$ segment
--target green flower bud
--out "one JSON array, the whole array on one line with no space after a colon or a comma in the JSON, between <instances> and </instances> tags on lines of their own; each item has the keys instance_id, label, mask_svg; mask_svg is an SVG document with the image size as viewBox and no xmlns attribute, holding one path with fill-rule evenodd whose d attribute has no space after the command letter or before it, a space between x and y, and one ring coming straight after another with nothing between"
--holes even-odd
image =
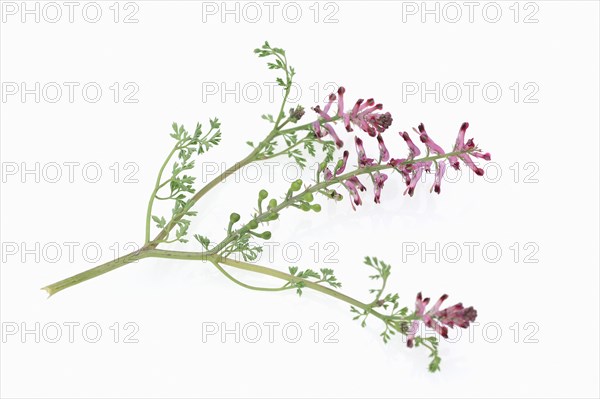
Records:
<instances>
[{"instance_id":1,"label":"green flower bud","mask_svg":"<svg viewBox=\"0 0 600 399\"><path fill-rule=\"evenodd\" d=\"M232 213L230 216L230 223L233 223L231 224L238 222L240 219L241 218L239 214L236 213Z\"/></svg>"},{"instance_id":2,"label":"green flower bud","mask_svg":"<svg viewBox=\"0 0 600 399\"><path fill-rule=\"evenodd\" d=\"M266 221L273 221L278 219L279 215L278 213L273 213L268 216L267 215Z\"/></svg>"},{"instance_id":3,"label":"green flower bud","mask_svg":"<svg viewBox=\"0 0 600 399\"><path fill-rule=\"evenodd\" d=\"M268 192L266 190L262 189L261 191L260 189L259 195L259 199L262 200L266 199L268 196Z\"/></svg>"},{"instance_id":4,"label":"green flower bud","mask_svg":"<svg viewBox=\"0 0 600 399\"><path fill-rule=\"evenodd\" d=\"M302 198L304 200L308 202L312 202L314 199L314 198L313 194L309 192L310 193L306 193Z\"/></svg>"},{"instance_id":5,"label":"green flower bud","mask_svg":"<svg viewBox=\"0 0 600 399\"><path fill-rule=\"evenodd\" d=\"M266 231L264 232L259 236L262 238L266 240L269 240L270 239L272 235L270 231Z\"/></svg>"},{"instance_id":6,"label":"green flower bud","mask_svg":"<svg viewBox=\"0 0 600 399\"><path fill-rule=\"evenodd\" d=\"M330 198L335 199L333 200L339 201L343 200L343 195L342 195L338 193L334 190L331 190L328 194Z\"/></svg>"},{"instance_id":7,"label":"green flower bud","mask_svg":"<svg viewBox=\"0 0 600 399\"><path fill-rule=\"evenodd\" d=\"M300 209L304 211L309 211L311 208L310 204L306 203L302 203L300 206Z\"/></svg>"},{"instance_id":8,"label":"green flower bud","mask_svg":"<svg viewBox=\"0 0 600 399\"><path fill-rule=\"evenodd\" d=\"M302 187L302 180L298 179L299 180L294 181L291 185L290 191L295 192L295 191L299 191Z\"/></svg>"},{"instance_id":9,"label":"green flower bud","mask_svg":"<svg viewBox=\"0 0 600 399\"><path fill-rule=\"evenodd\" d=\"M276 207L277 205L277 200L273 198L273 199L270 200L268 205L268 209L270 210Z\"/></svg>"},{"instance_id":10,"label":"green flower bud","mask_svg":"<svg viewBox=\"0 0 600 399\"><path fill-rule=\"evenodd\" d=\"M315 204L311 206L311 209L315 212L320 212L321 210L321 205L319 204Z\"/></svg>"},{"instance_id":11,"label":"green flower bud","mask_svg":"<svg viewBox=\"0 0 600 399\"><path fill-rule=\"evenodd\" d=\"M255 219L251 220L248 224L248 228L252 230L258 228L258 223Z\"/></svg>"},{"instance_id":12,"label":"green flower bud","mask_svg":"<svg viewBox=\"0 0 600 399\"><path fill-rule=\"evenodd\" d=\"M337 171L344 163L343 159L339 159L334 169L334 171Z\"/></svg>"}]
</instances>

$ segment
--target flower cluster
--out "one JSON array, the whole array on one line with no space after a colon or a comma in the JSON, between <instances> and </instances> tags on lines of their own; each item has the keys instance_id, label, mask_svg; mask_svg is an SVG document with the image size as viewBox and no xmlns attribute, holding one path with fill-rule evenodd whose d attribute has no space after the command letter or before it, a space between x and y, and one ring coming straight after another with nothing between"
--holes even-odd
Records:
<instances>
[{"instance_id":1,"label":"flower cluster","mask_svg":"<svg viewBox=\"0 0 600 399\"><path fill-rule=\"evenodd\" d=\"M338 148L344 147L344 143L335 131L333 123L342 120L347 132L354 132L353 126L357 126L368 135L377 139L379 150L379 159L367 157L362 139L358 135L354 137L359 169L377 166L388 166L401 174L406 185L404 193L413 196L417 184L424 173L430 173L435 165L434 182L430 191L441 192L441 183L447 167L446 160L454 169L460 169L460 160L476 174L480 176L484 174L483 169L477 166L471 156L488 161L492 159L489 153L483 153L477 148L472 139L465 141L465 134L469 124L465 122L460 129L452 152L446 153L443 148L433 141L422 123L414 130L427 150L427 155L419 160L422 151L412 140L406 131L399 133L408 147L408 156L404 158L390 158L390 153L381 134L391 126L393 119L389 112L381 113L383 106L372 99L364 100L360 98L349 112L344 111L344 87L340 87L336 94L332 93L323 109L319 106L311 108L321 117L311 124L314 132L318 139L330 135ZM363 204L359 192L367 190L365 186L355 175L342 182L350 194L352 207ZM386 168L380 168L369 173L374 187L374 201L379 204L381 197L381 192L388 176L378 170ZM327 168L323 169L325 181L341 174L345 167L349 151L344 151L343 168L337 168L333 173ZM331 107L337 101L337 114L330 114Z\"/></svg>"},{"instance_id":2,"label":"flower cluster","mask_svg":"<svg viewBox=\"0 0 600 399\"><path fill-rule=\"evenodd\" d=\"M384 106L380 103L376 104L373 98L366 100L360 99L356 102L351 111L347 112L344 109L344 99L345 87L340 87L337 92L339 94L331 93L323 110L318 105L312 108L325 122L323 131L320 120L313 122L312 126L316 136L322 138L329 134L333 139L338 148L343 147L343 142L339 137L330 122L340 119L343 120L346 131L350 132L354 131L352 127L353 125L357 126L365 132L374 137L383 132L392 125L392 117L389 112L383 113L378 113ZM329 114L331 107L337 99L337 112L333 117Z\"/></svg>"},{"instance_id":3,"label":"flower cluster","mask_svg":"<svg viewBox=\"0 0 600 399\"><path fill-rule=\"evenodd\" d=\"M427 327L432 328L444 338L448 338L448 327L453 328L455 325L462 328L466 328L477 318L477 311L472 307L464 308L461 302L450 307L440 310L441 304L449 297L444 293L429 311L425 311L427 305L429 304L430 298L423 299L421 293L418 293L415 306L415 319L407 334L407 347L413 347L416 334L421 320Z\"/></svg>"}]
</instances>

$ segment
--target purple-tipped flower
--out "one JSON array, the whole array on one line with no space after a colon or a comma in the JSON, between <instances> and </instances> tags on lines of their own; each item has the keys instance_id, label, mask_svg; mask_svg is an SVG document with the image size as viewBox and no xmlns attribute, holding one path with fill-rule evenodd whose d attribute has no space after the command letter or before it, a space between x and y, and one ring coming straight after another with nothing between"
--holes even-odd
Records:
<instances>
[{"instance_id":1,"label":"purple-tipped flower","mask_svg":"<svg viewBox=\"0 0 600 399\"><path fill-rule=\"evenodd\" d=\"M330 123L324 123L325 132L321 127L321 121L317 120L312 123L312 127L315 134L318 138L322 138L329 134L333 139L337 147L340 148L343 146L343 141L339 137ZM333 103L337 99L336 95L332 93L329 97L324 109L322 110L319 105L312 108L321 118L327 122L330 122L332 119L330 115L328 114Z\"/></svg>"},{"instance_id":2,"label":"purple-tipped flower","mask_svg":"<svg viewBox=\"0 0 600 399\"><path fill-rule=\"evenodd\" d=\"M403 132L401 133L400 133L409 148L409 159L412 159L421 154L420 150L414 143L407 132Z\"/></svg>"},{"instance_id":3,"label":"purple-tipped flower","mask_svg":"<svg viewBox=\"0 0 600 399\"><path fill-rule=\"evenodd\" d=\"M364 168L362 167L371 166L374 164L374 159L368 158L367 158L364 147L363 142L360 138L356 136L355 139L356 149L358 156L359 167Z\"/></svg>"},{"instance_id":4,"label":"purple-tipped flower","mask_svg":"<svg viewBox=\"0 0 600 399\"><path fill-rule=\"evenodd\" d=\"M315 134L317 138L322 138L326 135L326 131L325 133L322 132L320 123L318 122L320 121L315 121L313 122L312 123L312 127Z\"/></svg>"},{"instance_id":5,"label":"purple-tipped flower","mask_svg":"<svg viewBox=\"0 0 600 399\"><path fill-rule=\"evenodd\" d=\"M330 109L332 105L335 101L337 97L335 97L337 96L333 93L329 95L327 104L326 105L323 111L323 113L327 119L328 120L332 119L328 116L328 114Z\"/></svg>"},{"instance_id":6,"label":"purple-tipped flower","mask_svg":"<svg viewBox=\"0 0 600 399\"><path fill-rule=\"evenodd\" d=\"M420 134L420 139L427 147L430 151L436 154L441 155L445 154L444 150L432 140L431 139L427 134L425 129L424 124L421 123L418 127L418 132L416 132Z\"/></svg>"},{"instance_id":7,"label":"purple-tipped flower","mask_svg":"<svg viewBox=\"0 0 600 399\"><path fill-rule=\"evenodd\" d=\"M441 161L437 163L437 167L435 176L434 185L433 185L431 190L437 192L435 193L440 194L441 190L441 181L443 177L445 172L446 166L444 161Z\"/></svg>"},{"instance_id":8,"label":"purple-tipped flower","mask_svg":"<svg viewBox=\"0 0 600 399\"><path fill-rule=\"evenodd\" d=\"M474 150L475 146L473 139L469 139L465 144L465 135L466 131L469 126L468 121L462 124L458 134L454 148L454 152L471 150L469 153L475 157L483 159L487 161L491 160L491 155L488 153L483 153ZM457 158L460 158L468 167L472 169L474 173L480 176L483 176L484 172L482 168L479 167L474 163L469 154L465 153L457 156L449 157L450 163L455 169L459 169L459 163Z\"/></svg>"},{"instance_id":9,"label":"purple-tipped flower","mask_svg":"<svg viewBox=\"0 0 600 399\"><path fill-rule=\"evenodd\" d=\"M357 189L363 192L366 191L366 188L360 181L356 176L352 176L346 181L350 181L353 185L354 184Z\"/></svg>"},{"instance_id":10,"label":"purple-tipped flower","mask_svg":"<svg viewBox=\"0 0 600 399\"><path fill-rule=\"evenodd\" d=\"M343 183L343 184L349 192L352 197L351 200L351 204L353 209L356 210L355 205L360 206L362 203L362 201L356 186L352 181L348 180Z\"/></svg>"},{"instance_id":11,"label":"purple-tipped flower","mask_svg":"<svg viewBox=\"0 0 600 399\"><path fill-rule=\"evenodd\" d=\"M343 118L344 114L344 100L345 88L343 87L339 87L338 90L338 105L337 116Z\"/></svg>"},{"instance_id":12,"label":"purple-tipped flower","mask_svg":"<svg viewBox=\"0 0 600 399\"><path fill-rule=\"evenodd\" d=\"M335 175L337 176L341 174L345 171L346 166L349 155L349 151L347 150L345 150L343 154L342 162L340 166L335 169Z\"/></svg>"},{"instance_id":13,"label":"purple-tipped flower","mask_svg":"<svg viewBox=\"0 0 600 399\"><path fill-rule=\"evenodd\" d=\"M448 327L453 328L456 326L463 328L467 328L471 322L475 320L477 316L477 311L472 307L464 308L461 302L445 309L440 310L441 304L449 297L444 293L429 311L425 311L430 299L428 298L423 299L422 294L418 292L415 305L415 315L417 318L412 324L407 334L407 346L412 347L414 343L414 339L419 327L419 321L423 321L427 327L432 328L444 338L448 338Z\"/></svg>"},{"instance_id":14,"label":"purple-tipped flower","mask_svg":"<svg viewBox=\"0 0 600 399\"><path fill-rule=\"evenodd\" d=\"M373 178L374 191L375 193L374 198L374 202L376 203L380 203L380 200L381 192L383 188L384 184L388 177L387 175L379 172L375 172Z\"/></svg>"},{"instance_id":15,"label":"purple-tipped flower","mask_svg":"<svg viewBox=\"0 0 600 399\"><path fill-rule=\"evenodd\" d=\"M359 99L348 116L347 117L348 123L346 123L346 128L348 132L352 131L350 124L351 123L359 127L373 137L375 137L378 133L382 133L390 127L393 121L391 114L387 111L385 114L375 113L383 108L382 104L375 104L374 100L370 99L366 101Z\"/></svg>"},{"instance_id":16,"label":"purple-tipped flower","mask_svg":"<svg viewBox=\"0 0 600 399\"><path fill-rule=\"evenodd\" d=\"M386 147L382 137L380 133L379 135L378 133L377 138L380 154L380 162L386 162L389 160L390 156L388 149Z\"/></svg>"},{"instance_id":17,"label":"purple-tipped flower","mask_svg":"<svg viewBox=\"0 0 600 399\"><path fill-rule=\"evenodd\" d=\"M327 131L324 133L320 126L324 122L330 122L334 119L329 113L334 102L337 100L337 111L336 116L342 120L345 127L348 132L353 131L352 125L356 125L370 135L374 137L383 132L392 124L392 115L388 112L383 114L378 112L383 108L382 104L376 104L372 98L367 100L359 99L350 112L345 112L344 107L344 101L345 87L339 87L337 94L333 93L329 95L328 100L323 109L318 105L312 108L319 116L323 120L318 120L313 123L313 129L318 138L322 138L327 134L331 134L339 148L343 143L337 136L331 125L325 125Z\"/></svg>"},{"instance_id":18,"label":"purple-tipped flower","mask_svg":"<svg viewBox=\"0 0 600 399\"><path fill-rule=\"evenodd\" d=\"M329 134L334 140L335 143L338 148L341 148L343 145L343 141L339 138L331 124L327 123L324 126Z\"/></svg>"},{"instance_id":19,"label":"purple-tipped flower","mask_svg":"<svg viewBox=\"0 0 600 399\"><path fill-rule=\"evenodd\" d=\"M424 167L421 165L424 163L415 163L417 164L413 164L414 168L414 170L412 174L409 179L407 187L404 192L404 195L408 194L412 197L413 196L416 185L420 179L421 178Z\"/></svg>"}]
</instances>

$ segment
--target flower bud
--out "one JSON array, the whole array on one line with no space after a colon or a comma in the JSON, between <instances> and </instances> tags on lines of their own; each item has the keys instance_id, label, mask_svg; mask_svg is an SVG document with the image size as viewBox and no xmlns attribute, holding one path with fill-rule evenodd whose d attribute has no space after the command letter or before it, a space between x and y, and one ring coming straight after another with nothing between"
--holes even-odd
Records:
<instances>
[{"instance_id":1,"label":"flower bud","mask_svg":"<svg viewBox=\"0 0 600 399\"><path fill-rule=\"evenodd\" d=\"M259 195L259 199L262 200L266 199L268 196L268 192L266 190L262 189L261 191L260 189Z\"/></svg>"},{"instance_id":2,"label":"flower bud","mask_svg":"<svg viewBox=\"0 0 600 399\"><path fill-rule=\"evenodd\" d=\"M312 193L308 192L301 198L304 200L308 202L312 202L314 199L314 197Z\"/></svg>"},{"instance_id":3,"label":"flower bud","mask_svg":"<svg viewBox=\"0 0 600 399\"><path fill-rule=\"evenodd\" d=\"M272 235L270 231L267 231L263 232L263 233L259 235L259 237L265 239L265 240L269 240L270 239Z\"/></svg>"},{"instance_id":4,"label":"flower bud","mask_svg":"<svg viewBox=\"0 0 600 399\"><path fill-rule=\"evenodd\" d=\"M240 219L241 218L239 214L236 213L232 213L230 216L230 223L233 223L231 224L238 222Z\"/></svg>"},{"instance_id":5,"label":"flower bud","mask_svg":"<svg viewBox=\"0 0 600 399\"><path fill-rule=\"evenodd\" d=\"M290 191L295 192L295 191L299 191L302 187L302 183L303 183L301 179L298 179L291 184Z\"/></svg>"},{"instance_id":6,"label":"flower bud","mask_svg":"<svg viewBox=\"0 0 600 399\"><path fill-rule=\"evenodd\" d=\"M250 221L247 226L248 226L248 228L252 230L258 228L258 222L254 219Z\"/></svg>"},{"instance_id":7,"label":"flower bud","mask_svg":"<svg viewBox=\"0 0 600 399\"><path fill-rule=\"evenodd\" d=\"M270 200L268 205L268 209L270 210L276 207L277 207L277 200L273 198L273 199Z\"/></svg>"},{"instance_id":8,"label":"flower bud","mask_svg":"<svg viewBox=\"0 0 600 399\"><path fill-rule=\"evenodd\" d=\"M270 222L268 221L273 221L278 219L279 215L278 213L270 213L265 219L265 221Z\"/></svg>"},{"instance_id":9,"label":"flower bud","mask_svg":"<svg viewBox=\"0 0 600 399\"><path fill-rule=\"evenodd\" d=\"M311 208L314 212L318 212L317 213L321 211L321 205L319 204L313 204L311 207Z\"/></svg>"}]
</instances>

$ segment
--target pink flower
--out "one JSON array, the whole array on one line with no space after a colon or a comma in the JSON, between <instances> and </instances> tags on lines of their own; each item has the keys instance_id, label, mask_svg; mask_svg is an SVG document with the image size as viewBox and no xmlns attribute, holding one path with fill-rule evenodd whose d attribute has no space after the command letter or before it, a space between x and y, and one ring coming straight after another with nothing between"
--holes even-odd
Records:
<instances>
[{"instance_id":1,"label":"pink flower","mask_svg":"<svg viewBox=\"0 0 600 399\"><path fill-rule=\"evenodd\" d=\"M349 151L347 150L345 150L343 154L342 162L340 166L336 168L335 173L336 177L337 176L343 173L346 167L347 162L349 155Z\"/></svg>"},{"instance_id":2,"label":"pink flower","mask_svg":"<svg viewBox=\"0 0 600 399\"><path fill-rule=\"evenodd\" d=\"M345 93L345 88L343 87L339 87L338 90L338 105L337 116L341 118L345 117L344 116L344 99L343 97Z\"/></svg>"},{"instance_id":3,"label":"pink flower","mask_svg":"<svg viewBox=\"0 0 600 399\"><path fill-rule=\"evenodd\" d=\"M469 122L464 122L461 126L455 143L454 150L456 152L460 151L473 150L475 146L473 139L469 139L465 144L465 135L466 131L469 126ZM472 169L474 173L480 176L483 176L484 172L482 168L480 168L474 163L469 154L464 153L460 155L449 157L450 164L457 170L460 166L457 158L460 158L468 167ZM469 153L475 157L483 159L487 161L491 160L491 155L488 153L482 153L478 151L472 151Z\"/></svg>"},{"instance_id":4,"label":"pink flower","mask_svg":"<svg viewBox=\"0 0 600 399\"><path fill-rule=\"evenodd\" d=\"M420 179L424 168L423 163L419 162L412 165L414 167L414 171L410 177L407 184L407 188L405 189L404 194L405 195L408 193L411 197L413 196L416 185Z\"/></svg>"},{"instance_id":5,"label":"pink flower","mask_svg":"<svg viewBox=\"0 0 600 399\"><path fill-rule=\"evenodd\" d=\"M437 167L435 177L434 184L431 189L430 191L434 191L438 194L440 194L441 190L440 185L441 187L441 181L445 172L446 166L445 161L441 161L437 163Z\"/></svg>"},{"instance_id":6,"label":"pink flower","mask_svg":"<svg viewBox=\"0 0 600 399\"><path fill-rule=\"evenodd\" d=\"M343 141L339 137L330 123L325 123L324 126L326 132L323 132L321 128L321 121L317 120L312 123L313 130L318 138L322 138L329 134L333 139L337 147L340 148L343 146ZM329 122L333 119L328 114L333 103L336 99L336 95L332 93L329 97L324 109L322 111L319 105L312 108L323 120Z\"/></svg>"},{"instance_id":7,"label":"pink flower","mask_svg":"<svg viewBox=\"0 0 600 399\"><path fill-rule=\"evenodd\" d=\"M312 127L315 134L317 138L323 138L328 133L326 132L322 132L320 123L317 119L317 121L312 122Z\"/></svg>"},{"instance_id":8,"label":"pink flower","mask_svg":"<svg viewBox=\"0 0 600 399\"><path fill-rule=\"evenodd\" d=\"M352 110L349 114L344 115L346 130L349 132L353 131L350 123L354 124L374 138L378 133L382 133L390 127L393 121L391 114L387 111L385 114L375 113L383 108L383 104L375 104L374 99L369 99L366 101L359 99L354 106Z\"/></svg>"},{"instance_id":9,"label":"pink flower","mask_svg":"<svg viewBox=\"0 0 600 399\"><path fill-rule=\"evenodd\" d=\"M351 200L351 204L353 209L356 210L355 205L360 206L362 203L362 201L356 186L352 181L348 180L343 183L343 184L349 192L352 197Z\"/></svg>"},{"instance_id":10,"label":"pink flower","mask_svg":"<svg viewBox=\"0 0 600 399\"><path fill-rule=\"evenodd\" d=\"M368 158L367 157L364 149L363 142L360 138L356 136L355 139L356 149L358 156L359 167L364 168L362 167L371 166L374 164L374 159Z\"/></svg>"},{"instance_id":11,"label":"pink flower","mask_svg":"<svg viewBox=\"0 0 600 399\"><path fill-rule=\"evenodd\" d=\"M382 113L377 112L383 108L382 104L376 104L372 98L366 101L359 99L354 106L351 111L347 112L344 109L344 103L345 87L339 87L337 94L331 93L325 106L322 110L318 105L312 108L325 122L332 122L332 117L329 113L333 103L337 100L337 111L336 116L342 120L347 131L349 132L353 131L352 125L355 125L373 137L389 128L393 120L390 112ZM318 138L322 138L320 128L317 129L313 123L313 129ZM341 140L336 139L336 146ZM318 125L323 122L317 121Z\"/></svg>"},{"instance_id":12,"label":"pink flower","mask_svg":"<svg viewBox=\"0 0 600 399\"><path fill-rule=\"evenodd\" d=\"M430 299L428 298L423 299L421 293L418 292L415 305L415 318L407 334L407 346L412 347L414 343L414 339L419 327L419 322L422 320L427 327L432 328L444 338L448 338L448 327L453 328L456 326L463 328L467 328L471 322L475 320L477 316L477 311L472 307L464 308L461 302L445 309L440 310L441 304L449 297L444 293L429 311L425 311Z\"/></svg>"},{"instance_id":13,"label":"pink flower","mask_svg":"<svg viewBox=\"0 0 600 399\"><path fill-rule=\"evenodd\" d=\"M388 177L387 175L379 172L375 172L373 175L373 182L375 195L374 196L374 202L376 203L380 203L381 190L383 189L384 184Z\"/></svg>"},{"instance_id":14,"label":"pink flower","mask_svg":"<svg viewBox=\"0 0 600 399\"><path fill-rule=\"evenodd\" d=\"M400 133L409 148L409 159L413 159L415 157L420 155L421 153L420 149L416 146L412 140L407 132L404 132Z\"/></svg>"},{"instance_id":15,"label":"pink flower","mask_svg":"<svg viewBox=\"0 0 600 399\"><path fill-rule=\"evenodd\" d=\"M338 148L340 148L343 146L343 142L337 135L333 127L328 123L327 123L324 125L327 130L329 134L334 140L335 143Z\"/></svg>"},{"instance_id":16,"label":"pink flower","mask_svg":"<svg viewBox=\"0 0 600 399\"><path fill-rule=\"evenodd\" d=\"M382 137L380 133L379 135L378 133L377 138L380 154L380 163L382 162L386 162L389 160L390 156L389 152L386 147Z\"/></svg>"},{"instance_id":17,"label":"pink flower","mask_svg":"<svg viewBox=\"0 0 600 399\"><path fill-rule=\"evenodd\" d=\"M355 187L361 191L366 191L366 188L355 175L346 180L352 182L355 186Z\"/></svg>"},{"instance_id":18,"label":"pink flower","mask_svg":"<svg viewBox=\"0 0 600 399\"><path fill-rule=\"evenodd\" d=\"M416 132L420 134L420 139L427 147L430 151L436 154L441 155L445 154L444 150L432 140L431 139L427 134L424 126L422 122L418 127L418 132Z\"/></svg>"}]
</instances>

